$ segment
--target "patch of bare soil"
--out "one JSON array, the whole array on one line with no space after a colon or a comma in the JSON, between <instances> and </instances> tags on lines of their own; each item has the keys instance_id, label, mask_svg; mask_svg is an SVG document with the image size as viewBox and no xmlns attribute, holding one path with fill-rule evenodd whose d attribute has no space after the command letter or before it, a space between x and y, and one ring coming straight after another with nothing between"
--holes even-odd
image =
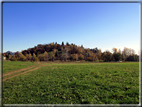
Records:
<instances>
[{"instance_id":1,"label":"patch of bare soil","mask_svg":"<svg viewBox=\"0 0 142 107\"><path fill-rule=\"evenodd\" d=\"M54 66L52 65L41 65L44 66Z\"/></svg>"}]
</instances>

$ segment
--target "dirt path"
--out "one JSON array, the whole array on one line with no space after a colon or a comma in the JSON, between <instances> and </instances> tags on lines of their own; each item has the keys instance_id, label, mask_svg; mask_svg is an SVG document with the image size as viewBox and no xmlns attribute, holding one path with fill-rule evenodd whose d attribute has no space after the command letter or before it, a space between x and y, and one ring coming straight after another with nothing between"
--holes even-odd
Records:
<instances>
[{"instance_id":1,"label":"dirt path","mask_svg":"<svg viewBox=\"0 0 142 107\"><path fill-rule=\"evenodd\" d=\"M5 81L16 76L27 73L28 72L35 70L41 67L40 65L39 67L37 67L33 69L31 69L27 71L14 75L4 79L2 80Z\"/></svg>"},{"instance_id":2,"label":"dirt path","mask_svg":"<svg viewBox=\"0 0 142 107\"><path fill-rule=\"evenodd\" d=\"M43 65L39 63L40 65L38 67L34 68L32 67L34 67L36 66L31 66L31 67L25 68L11 72L3 74L3 77L14 73L20 72L26 70L28 70L28 71L23 72L9 77L3 79L3 81L5 81L16 76L27 73L28 72L35 70L41 67L42 66L53 66L51 65ZM34 69L32 69L29 68L33 68ZM27 69L31 69L30 70L29 70Z\"/></svg>"},{"instance_id":3,"label":"dirt path","mask_svg":"<svg viewBox=\"0 0 142 107\"><path fill-rule=\"evenodd\" d=\"M4 72L3 77L11 74L23 71L34 67L36 66L30 66L32 67L25 68L18 70L7 73L5 73Z\"/></svg>"}]
</instances>

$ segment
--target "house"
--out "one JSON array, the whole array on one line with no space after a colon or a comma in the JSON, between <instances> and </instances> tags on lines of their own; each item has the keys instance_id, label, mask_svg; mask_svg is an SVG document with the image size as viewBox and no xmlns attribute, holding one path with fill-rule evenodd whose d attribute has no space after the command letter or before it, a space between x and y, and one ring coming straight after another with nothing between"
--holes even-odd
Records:
<instances>
[{"instance_id":1,"label":"house","mask_svg":"<svg viewBox=\"0 0 142 107\"><path fill-rule=\"evenodd\" d=\"M6 60L6 58L7 57L3 56L3 60Z\"/></svg>"},{"instance_id":2,"label":"house","mask_svg":"<svg viewBox=\"0 0 142 107\"><path fill-rule=\"evenodd\" d=\"M5 54L3 52L2 56L3 60L6 60Z\"/></svg>"}]
</instances>

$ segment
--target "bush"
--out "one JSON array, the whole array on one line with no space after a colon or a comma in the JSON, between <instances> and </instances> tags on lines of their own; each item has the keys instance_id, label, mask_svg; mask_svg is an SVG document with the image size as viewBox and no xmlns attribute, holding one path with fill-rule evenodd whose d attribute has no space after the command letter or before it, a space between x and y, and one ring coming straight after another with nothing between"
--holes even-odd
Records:
<instances>
[{"instance_id":1,"label":"bush","mask_svg":"<svg viewBox=\"0 0 142 107\"><path fill-rule=\"evenodd\" d=\"M38 56L39 61L44 61L44 55L40 54Z\"/></svg>"},{"instance_id":2,"label":"bush","mask_svg":"<svg viewBox=\"0 0 142 107\"><path fill-rule=\"evenodd\" d=\"M16 61L18 60L14 57L13 57L9 60L12 61Z\"/></svg>"},{"instance_id":3,"label":"bush","mask_svg":"<svg viewBox=\"0 0 142 107\"><path fill-rule=\"evenodd\" d=\"M24 56L20 56L20 61L26 61L27 58Z\"/></svg>"},{"instance_id":4,"label":"bush","mask_svg":"<svg viewBox=\"0 0 142 107\"><path fill-rule=\"evenodd\" d=\"M31 54L26 54L26 58L27 60L31 60L32 58Z\"/></svg>"},{"instance_id":5,"label":"bush","mask_svg":"<svg viewBox=\"0 0 142 107\"><path fill-rule=\"evenodd\" d=\"M39 61L38 57L34 57L33 60L34 61L36 62Z\"/></svg>"}]
</instances>

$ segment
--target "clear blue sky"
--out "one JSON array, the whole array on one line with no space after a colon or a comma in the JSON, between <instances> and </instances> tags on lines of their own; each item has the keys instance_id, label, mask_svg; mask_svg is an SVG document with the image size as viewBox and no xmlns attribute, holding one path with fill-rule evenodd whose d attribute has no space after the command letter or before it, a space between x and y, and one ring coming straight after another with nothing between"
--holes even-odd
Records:
<instances>
[{"instance_id":1,"label":"clear blue sky","mask_svg":"<svg viewBox=\"0 0 142 107\"><path fill-rule=\"evenodd\" d=\"M86 48L93 48L97 47L103 51L108 50L112 51L113 46L122 50L125 46L126 47L136 50L135 51L137 55L140 47L140 26L139 3L4 3L3 6L3 52L10 51L16 52L17 51L21 51L25 49L31 48L39 44L47 44L52 42L61 44L63 40L65 44L66 42L73 43L77 45L82 45Z\"/></svg>"}]
</instances>

